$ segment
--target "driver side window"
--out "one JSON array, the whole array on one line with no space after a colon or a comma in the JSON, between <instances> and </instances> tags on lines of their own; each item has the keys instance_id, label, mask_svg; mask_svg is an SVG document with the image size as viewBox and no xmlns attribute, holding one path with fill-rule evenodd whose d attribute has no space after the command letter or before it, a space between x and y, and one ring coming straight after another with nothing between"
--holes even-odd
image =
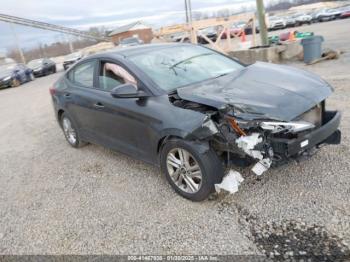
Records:
<instances>
[{"instance_id":1,"label":"driver side window","mask_svg":"<svg viewBox=\"0 0 350 262\"><path fill-rule=\"evenodd\" d=\"M136 90L137 88L137 82L135 78L125 69L121 66L117 64L110 62L101 61L100 68L99 77L98 75L99 83L99 87L105 91L110 91L116 87L126 83L134 84Z\"/></svg>"}]
</instances>

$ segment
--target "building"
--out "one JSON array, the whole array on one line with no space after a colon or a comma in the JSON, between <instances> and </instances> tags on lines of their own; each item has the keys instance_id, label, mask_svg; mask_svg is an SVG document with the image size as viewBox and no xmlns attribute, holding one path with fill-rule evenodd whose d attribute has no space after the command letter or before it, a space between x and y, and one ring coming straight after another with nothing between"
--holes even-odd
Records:
<instances>
[{"instance_id":1,"label":"building","mask_svg":"<svg viewBox=\"0 0 350 262\"><path fill-rule=\"evenodd\" d=\"M145 43L150 43L153 38L153 35L152 28L139 21L133 23L122 26L117 28L109 34L109 37L111 37L113 42L118 43L123 39L130 37L137 37Z\"/></svg>"}]
</instances>

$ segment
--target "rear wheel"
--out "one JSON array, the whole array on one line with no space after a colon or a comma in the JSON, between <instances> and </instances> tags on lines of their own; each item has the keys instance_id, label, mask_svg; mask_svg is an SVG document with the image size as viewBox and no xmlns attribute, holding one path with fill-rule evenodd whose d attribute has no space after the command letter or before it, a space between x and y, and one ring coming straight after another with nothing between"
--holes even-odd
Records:
<instances>
[{"instance_id":1,"label":"rear wheel","mask_svg":"<svg viewBox=\"0 0 350 262\"><path fill-rule=\"evenodd\" d=\"M201 201L207 198L210 193L214 192L214 184L221 182L223 175L223 168L221 163L215 152L211 149L204 153L200 151L199 147L190 142L183 140L169 140L163 147L161 154L161 167L168 181L175 191L182 196L193 201Z\"/></svg>"},{"instance_id":2,"label":"rear wheel","mask_svg":"<svg viewBox=\"0 0 350 262\"><path fill-rule=\"evenodd\" d=\"M20 82L18 79L13 79L11 82L11 87L16 87L20 86L21 83Z\"/></svg>"},{"instance_id":3,"label":"rear wheel","mask_svg":"<svg viewBox=\"0 0 350 262\"><path fill-rule=\"evenodd\" d=\"M71 146L76 148L81 147L86 144L86 143L81 140L78 132L75 126L71 120L66 113L63 113L61 117L61 124L63 131L64 134L67 141Z\"/></svg>"}]
</instances>

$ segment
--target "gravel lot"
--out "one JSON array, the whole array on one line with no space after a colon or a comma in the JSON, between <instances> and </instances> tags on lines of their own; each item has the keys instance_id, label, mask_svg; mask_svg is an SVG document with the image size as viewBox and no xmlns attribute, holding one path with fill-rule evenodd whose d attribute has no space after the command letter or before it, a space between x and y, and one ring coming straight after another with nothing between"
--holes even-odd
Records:
<instances>
[{"instance_id":1,"label":"gravel lot","mask_svg":"<svg viewBox=\"0 0 350 262\"><path fill-rule=\"evenodd\" d=\"M320 74L335 87L335 92L328 102L328 107L340 109L343 113L341 128L343 136L342 145L323 147L316 155L300 163L295 162L269 171L259 178L253 175L249 169L240 170L245 179L236 195L222 195L201 203L193 203L182 198L173 192L158 169L120 154L95 145L89 145L78 150L70 147L65 141L64 137L55 120L48 89L61 73L37 79L18 88L0 90L0 254L211 254L266 254L270 256L282 256L325 253L332 255L347 254L350 242L350 120L350 71L350 38L346 35L350 25L350 20L311 25L302 29L322 33L326 39L325 46L342 49L347 52L340 59L307 66L297 62L291 64Z\"/></svg>"}]
</instances>

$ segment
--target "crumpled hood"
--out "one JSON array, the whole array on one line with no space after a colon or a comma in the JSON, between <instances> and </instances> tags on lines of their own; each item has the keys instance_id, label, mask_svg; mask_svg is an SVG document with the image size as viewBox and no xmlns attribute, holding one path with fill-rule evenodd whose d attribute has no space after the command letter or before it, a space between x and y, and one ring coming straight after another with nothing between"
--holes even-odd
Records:
<instances>
[{"instance_id":1,"label":"crumpled hood","mask_svg":"<svg viewBox=\"0 0 350 262\"><path fill-rule=\"evenodd\" d=\"M242 69L221 77L192 85L180 88L177 91L180 98L222 109L229 105L234 106L237 110L234 112L239 116L239 111L242 115L257 115L256 118L266 118L284 121L290 121L310 109L330 95L333 91L332 87L318 76L309 72L287 66L258 62Z\"/></svg>"}]
</instances>

